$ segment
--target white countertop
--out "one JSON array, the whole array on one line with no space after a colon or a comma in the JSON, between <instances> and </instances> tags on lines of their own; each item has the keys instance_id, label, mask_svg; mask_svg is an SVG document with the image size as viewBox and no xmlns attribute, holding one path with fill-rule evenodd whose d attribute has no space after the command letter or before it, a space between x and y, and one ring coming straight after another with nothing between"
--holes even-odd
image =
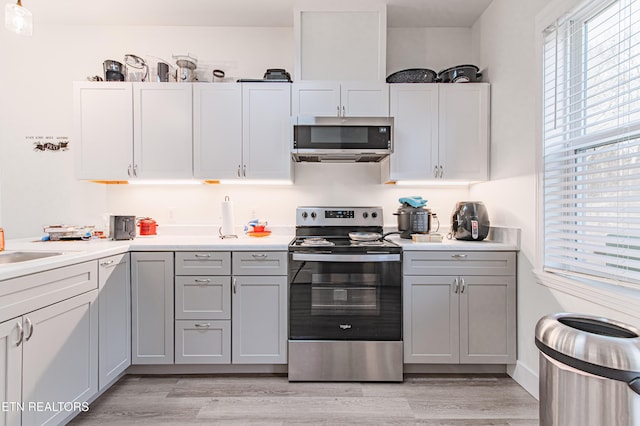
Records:
<instances>
[{"instance_id":1,"label":"white countertop","mask_svg":"<svg viewBox=\"0 0 640 426\"><path fill-rule=\"evenodd\" d=\"M172 233L147 237L137 237L132 240L115 241L103 239L95 239L88 241L36 241L32 239L6 240L5 251L45 251L60 252L64 254L34 260L5 264L0 264L0 281L47 270L133 251L286 251L294 236L294 228L284 227L265 237L252 237L242 234L237 238L221 238L211 230L197 235L181 235ZM416 243L408 239L402 239L397 235L386 237L408 251L519 251L520 230L493 227L488 239L481 241L461 241L444 239L442 243Z\"/></svg>"}]
</instances>

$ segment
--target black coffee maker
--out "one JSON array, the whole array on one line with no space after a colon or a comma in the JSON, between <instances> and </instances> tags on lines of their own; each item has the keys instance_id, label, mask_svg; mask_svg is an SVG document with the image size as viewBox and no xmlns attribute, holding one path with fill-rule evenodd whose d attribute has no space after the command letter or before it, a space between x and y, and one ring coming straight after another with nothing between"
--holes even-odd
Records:
<instances>
[{"instance_id":1,"label":"black coffee maker","mask_svg":"<svg viewBox=\"0 0 640 426\"><path fill-rule=\"evenodd\" d=\"M106 60L103 62L104 74L104 81L124 81L126 72L123 64L117 61L113 60Z\"/></svg>"},{"instance_id":2,"label":"black coffee maker","mask_svg":"<svg viewBox=\"0 0 640 426\"><path fill-rule=\"evenodd\" d=\"M488 235L490 227L490 223L487 210L482 202L458 202L454 210L452 217L452 223L451 232L452 236L459 240L481 241L485 239Z\"/></svg>"}]
</instances>

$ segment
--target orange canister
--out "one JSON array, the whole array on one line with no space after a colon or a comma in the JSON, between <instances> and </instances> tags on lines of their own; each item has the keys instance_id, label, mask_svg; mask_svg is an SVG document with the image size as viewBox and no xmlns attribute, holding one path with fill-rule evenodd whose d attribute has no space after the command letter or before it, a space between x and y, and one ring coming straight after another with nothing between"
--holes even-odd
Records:
<instances>
[{"instance_id":1,"label":"orange canister","mask_svg":"<svg viewBox=\"0 0 640 426\"><path fill-rule=\"evenodd\" d=\"M4 232L3 228L0 228L0 251L3 251L5 247L5 243Z\"/></svg>"}]
</instances>

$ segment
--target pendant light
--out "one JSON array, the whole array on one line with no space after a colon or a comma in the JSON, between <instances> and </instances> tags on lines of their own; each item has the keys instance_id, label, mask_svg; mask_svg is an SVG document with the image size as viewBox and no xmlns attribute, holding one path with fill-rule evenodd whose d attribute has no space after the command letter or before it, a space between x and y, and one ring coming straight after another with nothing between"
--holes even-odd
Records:
<instances>
[{"instance_id":1,"label":"pendant light","mask_svg":"<svg viewBox=\"0 0 640 426\"><path fill-rule=\"evenodd\" d=\"M20 35L31 36L33 31L33 23L32 14L29 10L22 6L21 0L17 0L17 4L6 4L5 9L5 27L9 30L14 32Z\"/></svg>"}]
</instances>

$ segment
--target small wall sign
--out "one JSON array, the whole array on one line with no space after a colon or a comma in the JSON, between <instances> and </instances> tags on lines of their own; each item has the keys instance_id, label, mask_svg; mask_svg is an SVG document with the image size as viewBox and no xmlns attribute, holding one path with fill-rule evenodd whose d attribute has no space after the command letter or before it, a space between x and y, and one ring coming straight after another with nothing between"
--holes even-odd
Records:
<instances>
[{"instance_id":1,"label":"small wall sign","mask_svg":"<svg viewBox=\"0 0 640 426\"><path fill-rule=\"evenodd\" d=\"M67 151L69 148L69 138L65 136L26 136L26 141L33 144L33 149L35 152L54 151Z\"/></svg>"}]
</instances>

